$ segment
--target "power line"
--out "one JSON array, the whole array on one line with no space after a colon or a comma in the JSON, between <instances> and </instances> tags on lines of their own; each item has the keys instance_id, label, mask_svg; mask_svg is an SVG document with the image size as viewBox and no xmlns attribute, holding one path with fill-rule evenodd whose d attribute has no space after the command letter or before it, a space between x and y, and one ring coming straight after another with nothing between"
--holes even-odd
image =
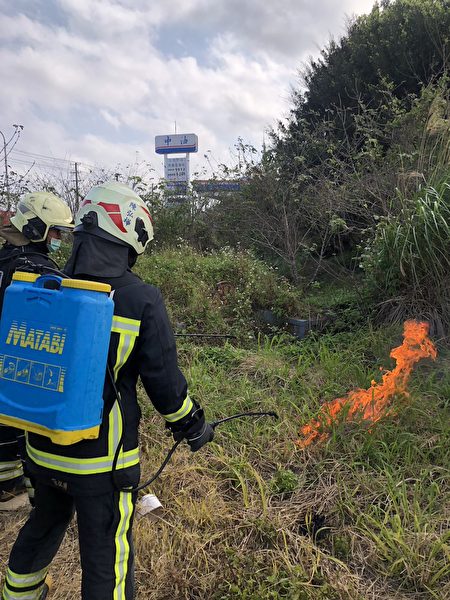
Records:
<instances>
[{"instance_id":1,"label":"power line","mask_svg":"<svg viewBox=\"0 0 450 600\"><path fill-rule=\"evenodd\" d=\"M42 158L56 161L67 162L74 162L64 158L59 158L51 156L48 156L32 152L19 150L14 150L14 153L21 154L21 155L30 156L38 158Z\"/></svg>"},{"instance_id":2,"label":"power line","mask_svg":"<svg viewBox=\"0 0 450 600\"><path fill-rule=\"evenodd\" d=\"M77 164L78 172L90 172L100 170L105 170L99 165L96 166L91 164L59 157L50 156L38 153L22 150L15 149L11 152L10 159L12 163L21 165L34 167L35 166L41 169L48 169L61 172L66 168L75 171L75 163Z\"/></svg>"},{"instance_id":3,"label":"power line","mask_svg":"<svg viewBox=\"0 0 450 600\"><path fill-rule=\"evenodd\" d=\"M44 163L36 160L16 159L15 157L14 162L15 163L27 165L31 165L33 164L37 166L44 167L52 169L63 170L65 167L56 164Z\"/></svg>"},{"instance_id":4,"label":"power line","mask_svg":"<svg viewBox=\"0 0 450 600\"><path fill-rule=\"evenodd\" d=\"M46 162L42 160L38 160L31 157L27 160L26 158L19 158L13 157L13 164L18 164L28 166L35 166L44 169L48 169L55 170L60 172L65 170L70 171L74 170L74 163L61 164L55 163ZM90 171L91 169L88 165L84 166L83 163L77 163L83 167L83 171Z\"/></svg>"},{"instance_id":5,"label":"power line","mask_svg":"<svg viewBox=\"0 0 450 600\"><path fill-rule=\"evenodd\" d=\"M14 149L12 153L22 155L27 157L48 160L55 162L63 162L72 165L76 162L81 165L94 170L95 166L90 164L78 161L71 160L64 158L55 157L27 151L22 150L18 150ZM18 160L16 157L14 160Z\"/></svg>"},{"instance_id":6,"label":"power line","mask_svg":"<svg viewBox=\"0 0 450 600\"><path fill-rule=\"evenodd\" d=\"M32 160L14 159L14 163L17 164L28 166L35 166L61 171L64 169L59 165L53 165Z\"/></svg>"}]
</instances>

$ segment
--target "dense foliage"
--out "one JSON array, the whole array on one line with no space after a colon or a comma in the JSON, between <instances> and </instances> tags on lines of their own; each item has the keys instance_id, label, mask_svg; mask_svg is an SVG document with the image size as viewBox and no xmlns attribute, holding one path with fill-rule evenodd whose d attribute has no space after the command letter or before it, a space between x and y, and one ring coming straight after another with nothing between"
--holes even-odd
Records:
<instances>
[{"instance_id":1,"label":"dense foliage","mask_svg":"<svg viewBox=\"0 0 450 600\"><path fill-rule=\"evenodd\" d=\"M281 315L295 315L302 307L299 294L285 278L279 276L275 269L254 258L247 252L239 252L227 249L203 255L184 245L176 248L145 255L138 260L135 270L145 281L159 287L164 295L174 327L178 332L232 334L242 341L253 338L258 329L258 310L267 309Z\"/></svg>"},{"instance_id":2,"label":"dense foliage","mask_svg":"<svg viewBox=\"0 0 450 600\"><path fill-rule=\"evenodd\" d=\"M376 233L363 257L369 285L383 302L378 305L380 311L392 319L393 315L398 320L410 317L425 318L434 324L437 333L442 336L450 327L450 185L445 179L437 189L424 187L412 202L405 202L398 216L382 219L377 226Z\"/></svg>"},{"instance_id":3,"label":"dense foliage","mask_svg":"<svg viewBox=\"0 0 450 600\"><path fill-rule=\"evenodd\" d=\"M326 276L343 281L357 277L361 263L374 265L382 252L395 262L388 269L366 269L374 278L368 288L373 292L373 302L387 301L381 314L395 320L415 311L430 318L438 330L443 331L448 325L445 294L427 292L428 281L420 277L408 281L408 275L403 275L402 294L392 282L393 271L401 274L404 265L395 261L401 257L381 248L389 236L381 234L381 223L391 230L395 222L403 232L402 220L416 213L418 201L427 213L423 225L434 218L434 204L426 201L448 176L450 165L450 104L448 71L450 51L450 6L443 0L397 0L378 3L369 15L360 17L350 24L346 35L340 40L331 42L319 59L311 62L303 74L306 87L295 92L290 117L272 132L272 145L265 149L260 161L243 142L239 144L240 165L234 171L227 169L227 176L241 177L243 188L240 194L225 194L212 199L193 198L179 213L182 237L201 249L220 248L223 244L251 248L277 266L298 285L305 288ZM415 266L416 254L410 254L411 270L436 272L436 257L432 251L420 254L421 267ZM438 225L433 234L433 246L445 251L447 246L445 226ZM410 305L410 310L397 310L398 303Z\"/></svg>"}]
</instances>

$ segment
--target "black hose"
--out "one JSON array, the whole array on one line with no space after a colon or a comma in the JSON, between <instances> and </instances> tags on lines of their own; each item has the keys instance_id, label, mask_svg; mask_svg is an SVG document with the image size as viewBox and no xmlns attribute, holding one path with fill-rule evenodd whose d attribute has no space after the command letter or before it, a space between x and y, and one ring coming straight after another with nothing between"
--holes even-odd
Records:
<instances>
[{"instance_id":1,"label":"black hose","mask_svg":"<svg viewBox=\"0 0 450 600\"><path fill-rule=\"evenodd\" d=\"M57 268L53 268L46 265L38 265L27 259L23 260L22 264L16 266L16 270L23 271L30 269L34 273L39 272L37 273L41 275L47 272L58 275L63 278L69 278L69 276L64 273L59 269L59 265L54 260L47 256L46 258L55 264ZM38 252L33 254L39 254Z\"/></svg>"},{"instance_id":2,"label":"black hose","mask_svg":"<svg viewBox=\"0 0 450 600\"><path fill-rule=\"evenodd\" d=\"M142 484L130 489L130 488L121 489L121 491L127 491L133 493L137 492L147 487L157 479L161 474L170 460L172 456L181 442L183 440L177 440L170 449L165 458L163 462L155 474L148 480Z\"/></svg>"},{"instance_id":3,"label":"black hose","mask_svg":"<svg viewBox=\"0 0 450 600\"><path fill-rule=\"evenodd\" d=\"M219 425L232 420L244 417L249 417L268 416L278 419L278 414L273 411L266 411L264 412L248 412L236 414L210 423L214 430L218 425Z\"/></svg>"},{"instance_id":4,"label":"black hose","mask_svg":"<svg viewBox=\"0 0 450 600\"><path fill-rule=\"evenodd\" d=\"M0 263L13 260L13 259L17 259L17 261L26 262L33 266L38 267L36 266L42 267L45 265L36 265L32 262L28 260L28 257L33 256L38 256L43 257L47 260L51 261L55 266L59 268L58 263L47 254L42 252L32 251L18 251L14 256L13 252L12 254L0 259Z\"/></svg>"},{"instance_id":5,"label":"black hose","mask_svg":"<svg viewBox=\"0 0 450 600\"><path fill-rule=\"evenodd\" d=\"M204 337L208 338L231 339L237 339L237 336L233 335L225 334L218 334L196 333L174 333L175 338L176 337L190 337L197 338Z\"/></svg>"},{"instance_id":6,"label":"black hose","mask_svg":"<svg viewBox=\"0 0 450 600\"><path fill-rule=\"evenodd\" d=\"M142 484L132 488L120 488L120 491L134 493L139 491L147 487L159 477L166 466L182 440L177 440L170 449L161 465L155 474L148 480ZM250 417L269 416L274 418L278 418L278 414L273 411L268 411L264 412L251 412L241 413L220 419L210 423L211 427L214 429L219 425L232 420L245 417ZM116 449L116 455L113 464L113 479L115 486L114 471L117 461L118 451ZM119 449L123 439L123 434L118 447Z\"/></svg>"}]
</instances>

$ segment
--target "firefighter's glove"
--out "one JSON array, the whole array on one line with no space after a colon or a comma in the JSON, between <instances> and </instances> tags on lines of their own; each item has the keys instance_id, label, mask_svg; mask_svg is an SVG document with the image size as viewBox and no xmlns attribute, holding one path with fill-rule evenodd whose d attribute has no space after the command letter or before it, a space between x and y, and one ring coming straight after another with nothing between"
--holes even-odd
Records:
<instances>
[{"instance_id":1,"label":"firefighter's glove","mask_svg":"<svg viewBox=\"0 0 450 600\"><path fill-rule=\"evenodd\" d=\"M185 439L193 452L197 451L204 445L212 440L214 436L214 430L212 426L206 422L203 409L195 402L194 407L190 415L179 421L174 423L167 423L167 426L171 429L174 440L179 441Z\"/></svg>"},{"instance_id":2,"label":"firefighter's glove","mask_svg":"<svg viewBox=\"0 0 450 600\"><path fill-rule=\"evenodd\" d=\"M207 443L212 441L214 437L214 429L209 423L205 422L202 430L196 434L191 437L187 437L187 442L189 445L192 452L198 451L201 447Z\"/></svg>"}]
</instances>

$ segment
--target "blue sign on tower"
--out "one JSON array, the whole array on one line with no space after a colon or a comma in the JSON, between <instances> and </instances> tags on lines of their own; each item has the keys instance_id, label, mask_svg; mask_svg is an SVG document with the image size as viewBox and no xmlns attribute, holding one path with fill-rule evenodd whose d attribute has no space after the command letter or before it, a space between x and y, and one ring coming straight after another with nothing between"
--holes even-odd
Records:
<instances>
[{"instance_id":1,"label":"blue sign on tower","mask_svg":"<svg viewBox=\"0 0 450 600\"><path fill-rule=\"evenodd\" d=\"M163 135L155 136L155 149L156 153L161 154L192 153L198 151L198 138L196 134L171 134L167 135Z\"/></svg>"}]
</instances>

